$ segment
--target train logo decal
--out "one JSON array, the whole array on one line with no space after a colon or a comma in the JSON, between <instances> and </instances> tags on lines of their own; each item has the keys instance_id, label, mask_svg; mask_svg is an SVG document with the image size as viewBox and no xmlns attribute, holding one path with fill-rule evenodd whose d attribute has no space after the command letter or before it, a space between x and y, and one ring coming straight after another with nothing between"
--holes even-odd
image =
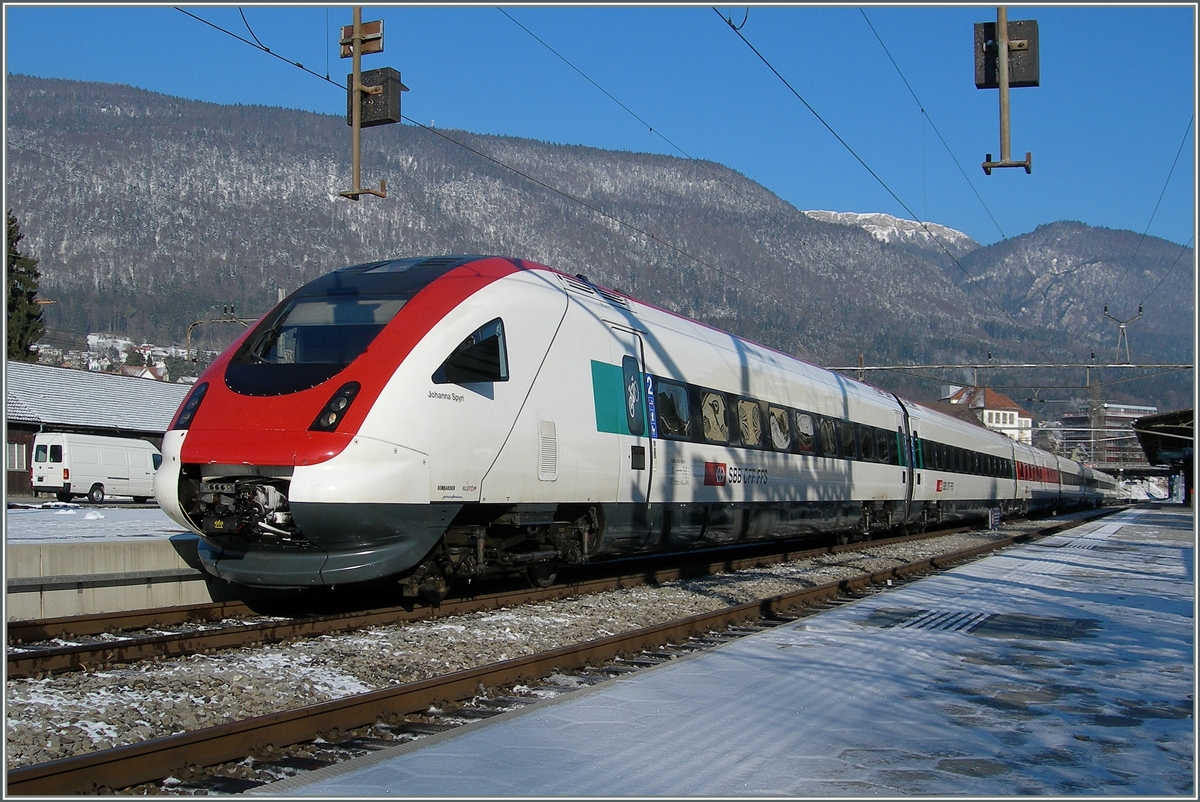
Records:
<instances>
[{"instance_id":1,"label":"train logo decal","mask_svg":"<svg viewBox=\"0 0 1200 802\"><path fill-rule=\"evenodd\" d=\"M648 404L650 431L650 438L658 438L656 406L653 377L647 373L645 377L646 383L646 396Z\"/></svg>"},{"instance_id":2,"label":"train logo decal","mask_svg":"<svg viewBox=\"0 0 1200 802\"><path fill-rule=\"evenodd\" d=\"M709 486L726 486L727 468L724 463L714 462L705 462L704 467L704 485Z\"/></svg>"}]
</instances>

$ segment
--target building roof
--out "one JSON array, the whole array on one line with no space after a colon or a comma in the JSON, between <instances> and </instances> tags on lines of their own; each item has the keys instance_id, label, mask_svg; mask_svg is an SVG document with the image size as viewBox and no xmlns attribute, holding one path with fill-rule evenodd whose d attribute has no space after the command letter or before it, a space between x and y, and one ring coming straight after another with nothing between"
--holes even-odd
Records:
<instances>
[{"instance_id":1,"label":"building roof","mask_svg":"<svg viewBox=\"0 0 1200 802\"><path fill-rule=\"evenodd\" d=\"M952 404L961 404L973 409L1012 410L1029 415L1026 411L1010 398L1004 394L988 388L962 387L946 400Z\"/></svg>"},{"instance_id":2,"label":"building roof","mask_svg":"<svg viewBox=\"0 0 1200 802\"><path fill-rule=\"evenodd\" d=\"M1178 467L1192 462L1194 453L1194 409L1188 409L1143 417L1133 422L1132 427L1151 465L1170 465Z\"/></svg>"},{"instance_id":3,"label":"building roof","mask_svg":"<svg viewBox=\"0 0 1200 802\"><path fill-rule=\"evenodd\" d=\"M165 432L180 404L192 388L188 385L13 361L5 363L5 412L7 421L52 426L136 432Z\"/></svg>"}]
</instances>

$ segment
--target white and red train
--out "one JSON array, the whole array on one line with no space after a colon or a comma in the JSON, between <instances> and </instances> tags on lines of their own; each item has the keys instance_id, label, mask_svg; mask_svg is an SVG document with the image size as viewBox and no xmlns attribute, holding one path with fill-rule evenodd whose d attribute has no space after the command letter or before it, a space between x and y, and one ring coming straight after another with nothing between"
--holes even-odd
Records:
<instances>
[{"instance_id":1,"label":"white and red train","mask_svg":"<svg viewBox=\"0 0 1200 802\"><path fill-rule=\"evenodd\" d=\"M525 569L535 581L549 581L558 566L614 556L831 532L850 538L936 521L1054 507L1100 504L1116 490L1111 477L829 371L532 262L500 257L457 256L392 260L348 267L312 281L280 303L213 363L182 405L163 443L163 463L154 481L157 500L170 517L201 536L199 555L207 571L238 584L291 588L397 579L408 594L443 595L452 580Z\"/></svg>"}]
</instances>

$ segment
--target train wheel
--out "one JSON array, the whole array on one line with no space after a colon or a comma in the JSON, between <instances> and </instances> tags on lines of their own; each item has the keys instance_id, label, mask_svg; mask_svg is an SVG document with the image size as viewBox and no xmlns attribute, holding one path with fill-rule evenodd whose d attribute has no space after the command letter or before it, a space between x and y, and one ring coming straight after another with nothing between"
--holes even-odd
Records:
<instances>
[{"instance_id":1,"label":"train wheel","mask_svg":"<svg viewBox=\"0 0 1200 802\"><path fill-rule=\"evenodd\" d=\"M420 598L427 604L431 606L437 606L447 597L449 590L449 586L444 577L438 576L426 578L421 584L419 594Z\"/></svg>"},{"instance_id":2,"label":"train wheel","mask_svg":"<svg viewBox=\"0 0 1200 802\"><path fill-rule=\"evenodd\" d=\"M527 578L532 586L540 588L547 588L553 585L557 579L558 563L553 561L544 561L542 562L532 563L527 566Z\"/></svg>"}]
</instances>

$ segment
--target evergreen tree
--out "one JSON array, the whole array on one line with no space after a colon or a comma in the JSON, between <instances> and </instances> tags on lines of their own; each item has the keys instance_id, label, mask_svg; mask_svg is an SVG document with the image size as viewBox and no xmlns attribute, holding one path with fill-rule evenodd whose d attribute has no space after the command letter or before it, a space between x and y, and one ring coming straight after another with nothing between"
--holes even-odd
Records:
<instances>
[{"instance_id":1,"label":"evergreen tree","mask_svg":"<svg viewBox=\"0 0 1200 802\"><path fill-rule=\"evenodd\" d=\"M7 358L11 360L37 362L38 354L32 347L41 337L44 332L41 307L35 301L39 282L38 261L21 253L17 245L23 237L16 219L9 209L6 216L7 225L6 271L7 275Z\"/></svg>"}]
</instances>

